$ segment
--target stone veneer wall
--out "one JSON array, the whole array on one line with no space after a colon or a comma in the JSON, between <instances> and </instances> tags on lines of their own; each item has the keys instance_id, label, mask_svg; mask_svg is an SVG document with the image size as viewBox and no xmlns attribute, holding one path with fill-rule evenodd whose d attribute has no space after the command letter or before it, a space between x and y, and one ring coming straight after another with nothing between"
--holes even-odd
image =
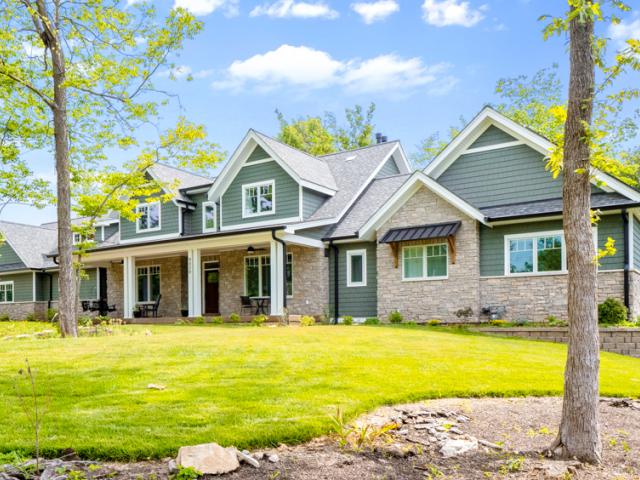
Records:
<instances>
[{"instance_id":1,"label":"stone veneer wall","mask_svg":"<svg viewBox=\"0 0 640 480\"><path fill-rule=\"evenodd\" d=\"M567 320L567 274L554 275L525 276L515 277L488 277L480 278L480 308L490 305L500 305L506 307L506 319L517 320L521 319L536 322L543 322L550 314L562 320ZM624 301L624 273L620 271L600 271L598 275L597 302L602 302L608 297L614 297ZM637 281L640 288L640 277Z\"/></svg>"},{"instance_id":2,"label":"stone veneer wall","mask_svg":"<svg viewBox=\"0 0 640 480\"><path fill-rule=\"evenodd\" d=\"M181 310L187 308L187 304L183 303L184 293L187 289L188 285L183 280L186 274L187 264L187 256L176 256L154 259L136 260L136 268L140 266L155 265L160 266L160 292L162 296L159 307L158 317L181 317Z\"/></svg>"},{"instance_id":3,"label":"stone veneer wall","mask_svg":"<svg viewBox=\"0 0 640 480\"><path fill-rule=\"evenodd\" d=\"M636 328L600 328L600 345L601 349L606 351L640 358L640 329ZM527 328L518 327L516 328L479 328L475 330L480 332L494 335L527 338L527 339L563 343L568 343L568 329L561 327L549 327Z\"/></svg>"},{"instance_id":4,"label":"stone veneer wall","mask_svg":"<svg viewBox=\"0 0 640 480\"><path fill-rule=\"evenodd\" d=\"M116 318L123 318L123 303L124 299L123 282L123 265L120 263L112 263L107 269L107 304L116 306L116 311L110 312L109 316Z\"/></svg>"},{"instance_id":5,"label":"stone veneer wall","mask_svg":"<svg viewBox=\"0 0 640 480\"><path fill-rule=\"evenodd\" d=\"M630 296L629 300L630 306L629 304L630 309L629 314L630 319L633 320L640 316L640 273L636 270L631 270L629 276L629 292Z\"/></svg>"},{"instance_id":6,"label":"stone veneer wall","mask_svg":"<svg viewBox=\"0 0 640 480\"><path fill-rule=\"evenodd\" d=\"M455 237L456 247L456 263L452 265L450 252L447 280L402 281L402 255L400 250L398 268L394 268L393 254L389 245L381 244L377 245L378 301L378 316L384 320L392 310L399 310L406 319L421 321L436 319L448 322L456 322L461 321L454 315L458 309L471 307L475 315L465 321L477 321L479 298L479 229L476 221L461 212L449 203L423 186L378 230L379 239L391 228L417 226L427 224L456 221L463 222Z\"/></svg>"}]
</instances>

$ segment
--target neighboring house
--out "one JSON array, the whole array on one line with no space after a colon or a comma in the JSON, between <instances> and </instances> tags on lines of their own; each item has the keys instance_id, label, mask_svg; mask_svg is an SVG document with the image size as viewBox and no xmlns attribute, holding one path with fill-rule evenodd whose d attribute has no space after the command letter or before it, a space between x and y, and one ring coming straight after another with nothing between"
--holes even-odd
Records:
<instances>
[{"instance_id":1,"label":"neighboring house","mask_svg":"<svg viewBox=\"0 0 640 480\"><path fill-rule=\"evenodd\" d=\"M116 307L115 315L130 319L141 304L151 303L161 294L159 316L170 317L241 313L241 296L265 298L271 315L299 314L385 318L398 309L407 319L458 321L457 310L472 308L471 321L486 320L488 312L506 308L506 318L540 321L551 315L566 319L566 255L562 224L561 177L554 179L544 166L551 145L547 140L487 107L422 171L412 171L399 142L385 142L359 149L317 158L250 130L216 179L212 179L159 164L149 169L149 175L171 187L172 201L161 203L157 197L141 199L138 221L106 217L100 221L95 246L85 258L89 277L81 282L82 299L102 298ZM602 213L593 238L601 249L609 236L616 240L616 254L601 259L598 277L598 301L611 296L626 302L633 316L640 315L640 255L639 192L601 172L595 170L591 204ZM36 227L3 222L0 227L7 240L0 251L0 312L14 316L39 315L57 299L54 223Z\"/></svg>"}]
</instances>

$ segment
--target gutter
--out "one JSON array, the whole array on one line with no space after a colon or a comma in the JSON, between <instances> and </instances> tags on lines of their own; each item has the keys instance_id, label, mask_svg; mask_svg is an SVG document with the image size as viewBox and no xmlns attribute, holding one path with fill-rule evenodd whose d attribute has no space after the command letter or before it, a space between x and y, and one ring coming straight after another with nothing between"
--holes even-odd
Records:
<instances>
[{"instance_id":1,"label":"gutter","mask_svg":"<svg viewBox=\"0 0 640 480\"><path fill-rule=\"evenodd\" d=\"M542 213L526 214L509 216L495 217L486 217L487 222L497 222L542 217L562 215L562 210L559 211L547 212ZM599 210L604 211L621 209L625 212L627 208L632 208L639 207L640 203L629 203L627 204L617 205L613 205L598 207L592 207L593 210Z\"/></svg>"},{"instance_id":2,"label":"gutter","mask_svg":"<svg viewBox=\"0 0 640 480\"><path fill-rule=\"evenodd\" d=\"M629 237L629 216L626 208L621 211L623 223L623 236L625 244L624 253L624 303L629 313L630 311L630 294L629 290L630 262L630 249L633 248L631 240Z\"/></svg>"},{"instance_id":3,"label":"gutter","mask_svg":"<svg viewBox=\"0 0 640 480\"><path fill-rule=\"evenodd\" d=\"M339 312L339 255L339 251L338 247L334 243L332 239L329 244L334 254L334 324L338 324Z\"/></svg>"},{"instance_id":4,"label":"gutter","mask_svg":"<svg viewBox=\"0 0 640 480\"><path fill-rule=\"evenodd\" d=\"M276 236L277 229L273 228L271 231L273 240L279 243L283 246L283 262L284 266L283 285L283 308L286 309L287 307L287 269L288 271L287 262L287 246L286 242Z\"/></svg>"},{"instance_id":5,"label":"gutter","mask_svg":"<svg viewBox=\"0 0 640 480\"><path fill-rule=\"evenodd\" d=\"M336 237L323 237L321 240L324 242L330 242L330 244L336 241L351 239L356 239L358 238L358 234L350 234L352 235L347 235Z\"/></svg>"}]
</instances>

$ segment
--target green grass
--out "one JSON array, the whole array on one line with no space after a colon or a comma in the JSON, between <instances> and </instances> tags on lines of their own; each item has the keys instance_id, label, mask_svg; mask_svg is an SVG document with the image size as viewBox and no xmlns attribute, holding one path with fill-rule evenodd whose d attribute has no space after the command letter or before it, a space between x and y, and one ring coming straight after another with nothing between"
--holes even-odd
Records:
<instances>
[{"instance_id":1,"label":"green grass","mask_svg":"<svg viewBox=\"0 0 640 480\"><path fill-rule=\"evenodd\" d=\"M26 356L37 373L37 383L43 407L42 448L50 456L70 446L87 458L131 459L172 455L182 445L213 441L247 448L303 441L329 431L336 406L341 406L350 417L380 405L438 397L481 396L560 395L566 349L564 345L459 333L421 327L320 326L305 328L278 328L190 326L150 327L131 328L111 337L70 339L8 340L0 342L0 451L31 450L34 444L14 385ZM604 395L640 396L640 359L602 353L602 391ZM148 383L166 384L166 391L147 390ZM20 391L27 390L24 380L17 385Z\"/></svg>"},{"instance_id":2,"label":"green grass","mask_svg":"<svg viewBox=\"0 0 640 480\"><path fill-rule=\"evenodd\" d=\"M18 321L0 321L0 340L6 336L13 336L23 334L29 334L46 330L53 330L58 331L57 324L55 324L44 322Z\"/></svg>"}]
</instances>

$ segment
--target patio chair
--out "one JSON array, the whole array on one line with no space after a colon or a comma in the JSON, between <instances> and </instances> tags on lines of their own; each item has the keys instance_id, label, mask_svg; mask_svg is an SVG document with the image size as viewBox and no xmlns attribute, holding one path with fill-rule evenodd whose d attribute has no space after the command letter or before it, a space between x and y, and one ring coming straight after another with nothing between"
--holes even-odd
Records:
<instances>
[{"instance_id":1,"label":"patio chair","mask_svg":"<svg viewBox=\"0 0 640 480\"><path fill-rule=\"evenodd\" d=\"M253 314L255 307L250 297L248 296L240 296L241 304L241 313L245 313L245 309L249 311L249 314Z\"/></svg>"},{"instance_id":2,"label":"patio chair","mask_svg":"<svg viewBox=\"0 0 640 480\"><path fill-rule=\"evenodd\" d=\"M90 302L85 300L84 300L82 301L81 302L82 311L85 312L86 312L90 310Z\"/></svg>"},{"instance_id":3,"label":"patio chair","mask_svg":"<svg viewBox=\"0 0 640 480\"><path fill-rule=\"evenodd\" d=\"M140 305L141 309L141 316L146 317L150 316L156 318L158 317L158 312L160 301L162 296L160 293L153 304L148 304Z\"/></svg>"}]
</instances>

